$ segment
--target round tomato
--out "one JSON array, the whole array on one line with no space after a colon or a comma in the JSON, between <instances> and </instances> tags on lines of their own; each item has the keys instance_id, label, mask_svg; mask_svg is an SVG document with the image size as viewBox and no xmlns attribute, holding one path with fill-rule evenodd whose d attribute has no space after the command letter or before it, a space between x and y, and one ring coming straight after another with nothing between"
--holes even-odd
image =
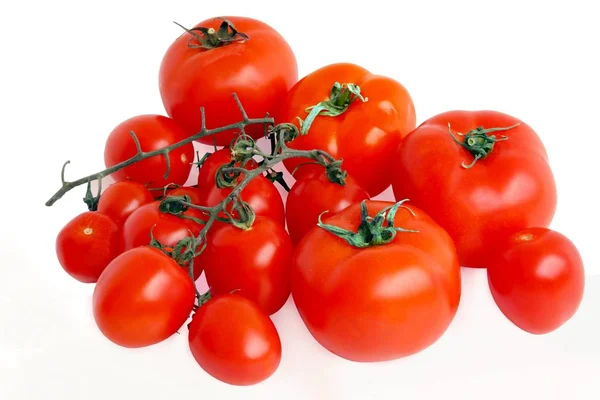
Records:
<instances>
[{"instance_id":1,"label":"round tomato","mask_svg":"<svg viewBox=\"0 0 600 400\"><path fill-rule=\"evenodd\" d=\"M141 347L151 345L166 339L176 333L191 313L195 298L195 290L192 282L184 269L178 266L176 262L157 249L149 247L139 247L125 252L111 262L99 279L93 294L93 311L95 320L100 330L112 342L125 347Z\"/></svg>"},{"instance_id":2,"label":"round tomato","mask_svg":"<svg viewBox=\"0 0 600 400\"><path fill-rule=\"evenodd\" d=\"M142 205L152 202L153 198L149 190L140 183L131 181L117 182L108 187L101 195L98 205L98 211L113 218L113 220L121 224L125 221L130 214Z\"/></svg>"},{"instance_id":3,"label":"round tomato","mask_svg":"<svg viewBox=\"0 0 600 400\"><path fill-rule=\"evenodd\" d=\"M210 129L238 122L243 118L231 94L236 93L250 118L261 118L267 114L276 115L281 101L298 77L296 59L289 45L273 28L262 22L250 18L238 17L213 18L202 22L194 28L178 37L164 55L159 74L160 93L167 113L185 127L188 136L201 130L200 108L205 107L206 126ZM199 140L203 143L212 144L215 137L217 145L227 145L237 133L231 129ZM264 126L254 125L246 127L246 133L257 139L263 135ZM209 28L203 33L200 28Z\"/></svg>"},{"instance_id":4,"label":"round tomato","mask_svg":"<svg viewBox=\"0 0 600 400\"><path fill-rule=\"evenodd\" d=\"M454 245L449 235L426 214L411 205L406 209L392 209L393 203L377 201L365 201L346 208L309 231L295 249L292 271L292 295L299 312L309 330L319 343L335 354L354 361L376 361L389 360L413 354L433 344L448 327L456 312L460 297L460 270ZM398 227L411 231L397 232Z\"/></svg>"},{"instance_id":5,"label":"round tomato","mask_svg":"<svg viewBox=\"0 0 600 400\"><path fill-rule=\"evenodd\" d=\"M104 156L106 168L111 167L136 155L137 151L135 142L130 133L134 132L139 141L142 151L147 152L160 149L178 142L186 138L185 131L171 119L160 115L141 115L129 119L123 122L114 129L109 136L106 143ZM188 178L194 158L194 146L190 143L169 152L170 171L168 177L164 177L167 170L167 163L165 157L161 154L133 164L113 173L112 177L117 181L132 180L149 186L153 188L159 188L171 183L183 185Z\"/></svg>"},{"instance_id":6,"label":"round tomato","mask_svg":"<svg viewBox=\"0 0 600 400\"><path fill-rule=\"evenodd\" d=\"M298 243L307 232L317 224L319 215L326 211L328 218L352 204L369 198L368 193L358 185L351 176L346 177L344 186L331 182L323 169L320 173L304 176L297 181L288 194L286 202L286 214L287 228L294 243Z\"/></svg>"},{"instance_id":7,"label":"round tomato","mask_svg":"<svg viewBox=\"0 0 600 400\"><path fill-rule=\"evenodd\" d=\"M311 124L306 135L301 135L289 143L289 147L303 150L322 149L337 159L343 159L343 168L372 196L379 194L391 184L390 176L391 164L394 151L401 139L415 127L415 112L412 100L406 89L398 82L389 78L372 74L365 69L353 64L341 63L326 66L305 77L294 86L283 103L278 121L298 123L297 118L304 120L304 126ZM310 123L308 116L314 110L309 108L324 102L328 109L344 110L351 99L355 99L340 115L334 116L319 115ZM307 159L296 158L284 161L287 170L291 172ZM348 84L359 86L364 102L351 92ZM298 172L297 178L319 166L303 166ZM332 88L336 82L347 85L335 92Z\"/></svg>"},{"instance_id":8,"label":"round tomato","mask_svg":"<svg viewBox=\"0 0 600 400\"><path fill-rule=\"evenodd\" d=\"M203 369L214 377L224 382L234 385L251 385L263 381L273 374L278 367L281 359L281 343L276 328L268 316L253 302L237 294L226 294L215 296L199 308L194 315L189 327L189 345L194 358Z\"/></svg>"},{"instance_id":9,"label":"round tomato","mask_svg":"<svg viewBox=\"0 0 600 400\"><path fill-rule=\"evenodd\" d=\"M187 195L190 199L192 204L200 204L201 198L201 194L200 190L196 187L180 187L172 190L167 193L167 196L175 197L176 196L182 196Z\"/></svg>"},{"instance_id":10,"label":"round tomato","mask_svg":"<svg viewBox=\"0 0 600 400\"><path fill-rule=\"evenodd\" d=\"M242 191L241 196L242 200L248 203L257 215L268 217L284 226L285 222L285 215L283 201L276 187L266 177L261 175L252 180ZM214 206L218 204L228 196L232 190L231 188L218 188L216 184L216 175L219 168L223 165L231 162L231 152L229 148L223 148L209 156L200 169L198 179L198 187L200 190L200 200L199 204L205 206ZM257 165L254 161L250 161L245 167L247 169L254 169ZM236 178L237 183L243 179L243 174Z\"/></svg>"},{"instance_id":11,"label":"round tomato","mask_svg":"<svg viewBox=\"0 0 600 400\"><path fill-rule=\"evenodd\" d=\"M545 228L529 228L514 234L501 246L499 251L493 253L488 263L488 280L495 301L506 317L523 330L536 334L548 333L561 326L575 314L583 297L585 277L581 256L572 242L562 234Z\"/></svg>"},{"instance_id":12,"label":"round tomato","mask_svg":"<svg viewBox=\"0 0 600 400\"><path fill-rule=\"evenodd\" d=\"M73 219L61 229L56 240L56 251L59 262L65 271L74 278L85 283L94 283L106 267L120 252L120 234L118 224L108 216L98 212L84 212Z\"/></svg>"},{"instance_id":13,"label":"round tomato","mask_svg":"<svg viewBox=\"0 0 600 400\"><path fill-rule=\"evenodd\" d=\"M535 226L547 227L551 221L556 207L556 188L544 146L535 132L523 122L511 116L493 111L451 111L436 116L425 122L404 139L398 147L394 161L393 187L396 199L410 198L413 203L425 211L450 233L456 244L461 265L471 267L483 267L489 255L489 246L522 229ZM502 128L498 132L492 128Z\"/></svg>"},{"instance_id":14,"label":"round tomato","mask_svg":"<svg viewBox=\"0 0 600 400\"><path fill-rule=\"evenodd\" d=\"M204 268L208 285L214 294L230 293L234 290L239 290L239 294L253 300L268 314L273 314L284 305L290 294L290 273L293 244L288 234L282 226L269 218L257 216L252 226L248 229L241 229L229 224L223 224L210 233L207 242L207 246L203 253L198 256L197 260Z\"/></svg>"},{"instance_id":15,"label":"round tomato","mask_svg":"<svg viewBox=\"0 0 600 400\"><path fill-rule=\"evenodd\" d=\"M137 247L149 245L152 233L153 237L164 246L174 246L181 240L192 235L198 235L203 226L193 221L166 213L161 212L159 209L160 201L155 201L139 208L130 215L123 226L123 237L125 250L133 249ZM201 219L204 217L194 209L188 209L183 215ZM199 262L194 262L194 276L197 280L203 270Z\"/></svg>"}]
</instances>

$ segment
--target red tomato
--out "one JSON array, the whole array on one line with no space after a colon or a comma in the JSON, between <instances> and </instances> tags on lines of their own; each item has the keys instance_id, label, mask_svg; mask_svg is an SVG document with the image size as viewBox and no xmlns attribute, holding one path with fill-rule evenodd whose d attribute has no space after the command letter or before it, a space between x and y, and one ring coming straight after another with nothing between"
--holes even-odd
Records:
<instances>
[{"instance_id":1,"label":"red tomato","mask_svg":"<svg viewBox=\"0 0 600 400\"><path fill-rule=\"evenodd\" d=\"M281 359L281 342L276 329L269 317L253 302L237 294L227 294L216 296L200 307L194 315L189 327L189 345L194 358L205 371L214 377L224 382L234 385L252 385L264 380L273 374L278 367Z\"/></svg>"},{"instance_id":2,"label":"red tomato","mask_svg":"<svg viewBox=\"0 0 600 400\"><path fill-rule=\"evenodd\" d=\"M85 212L72 219L59 233L56 240L56 251L59 262L66 272L74 278L85 283L95 282L106 267L120 252L120 234L118 224L108 216L98 212Z\"/></svg>"},{"instance_id":3,"label":"red tomato","mask_svg":"<svg viewBox=\"0 0 600 400\"><path fill-rule=\"evenodd\" d=\"M285 215L283 201L276 187L265 176L258 176L249 183L243 190L241 194L241 198L250 205L257 215L268 217L284 226L285 222ZM199 171L198 186L200 190L200 205L209 206L214 206L218 204L228 196L232 190L231 188L217 188L215 178L217 171L220 166L229 162L231 158L229 148L224 148L209 156ZM245 167L248 169L254 169L257 163L251 162ZM243 179L243 175L237 178L238 182Z\"/></svg>"},{"instance_id":4,"label":"red tomato","mask_svg":"<svg viewBox=\"0 0 600 400\"><path fill-rule=\"evenodd\" d=\"M141 115L129 119L120 124L112 131L107 140L104 154L105 164L107 168L133 157L137 152L135 144L130 132L134 132L139 140L142 150L146 152L160 149L180 141L186 138L186 133L180 126L171 119L160 115ZM133 164L113 173L112 176L117 182L129 179L156 188L162 187L170 183L181 185L185 183L189 175L194 157L194 146L190 143L169 152L170 172L168 177L164 178L167 166L164 155L158 155Z\"/></svg>"},{"instance_id":5,"label":"red tomato","mask_svg":"<svg viewBox=\"0 0 600 400\"><path fill-rule=\"evenodd\" d=\"M306 233L316 225L319 217L323 212L328 211L327 218L349 206L362 200L369 199L368 193L358 185L352 177L346 176L346 184L342 186L329 180L325 171L323 169L320 174L314 174L302 177L296 182L287 196L286 205L286 214L287 228L294 243L298 243Z\"/></svg>"},{"instance_id":6,"label":"red tomato","mask_svg":"<svg viewBox=\"0 0 600 400\"><path fill-rule=\"evenodd\" d=\"M336 117L316 116L306 135L301 135L289 144L291 148L304 150L321 149L327 152L337 159L343 159L343 168L372 196L379 194L391 184L390 171L394 151L401 139L415 127L415 112L412 100L406 89L398 82L389 78L372 74L363 68L353 64L341 63L326 66L305 77L294 86L283 103L278 121L298 123L297 117L305 120L310 111L306 109L328 99L334 82L357 84L368 101L355 100L344 113ZM291 172L307 159L296 158L284 161L286 168ZM298 171L297 178L318 166L305 166Z\"/></svg>"},{"instance_id":7,"label":"red tomato","mask_svg":"<svg viewBox=\"0 0 600 400\"><path fill-rule=\"evenodd\" d=\"M98 211L109 216L115 221L122 225L130 214L142 205L152 202L153 198L149 190L141 184L133 181L124 181L122 182L117 182L108 187L101 195L98 205Z\"/></svg>"},{"instance_id":8,"label":"red tomato","mask_svg":"<svg viewBox=\"0 0 600 400\"><path fill-rule=\"evenodd\" d=\"M320 227L315 227L306 234L295 250L292 271L292 293L297 309L309 330L319 343L335 354L354 361L376 361L389 360L413 354L433 344L448 327L456 312L460 296L460 270L454 245L448 234L421 210L409 204L414 216L407 210L399 209L394 218L394 226L419 232L399 232L394 236L392 228L387 228L380 235L368 227L376 222L362 223L361 231L369 246L358 248ZM361 204L354 204L323 222L356 233L361 223ZM393 204L377 201L366 201L368 216L373 216ZM372 244L375 238L385 239L387 244Z\"/></svg>"},{"instance_id":9,"label":"red tomato","mask_svg":"<svg viewBox=\"0 0 600 400\"><path fill-rule=\"evenodd\" d=\"M488 280L495 301L506 317L523 330L535 334L549 333L561 326L575 314L583 297L585 276L581 257L573 243L562 234L545 228L529 228L512 235L499 251L493 253L487 264L488 268Z\"/></svg>"},{"instance_id":10,"label":"red tomato","mask_svg":"<svg viewBox=\"0 0 600 400\"><path fill-rule=\"evenodd\" d=\"M228 224L223 224L210 233L205 251L198 256L197 260L204 268L208 285L214 294L220 294L229 293L237 289L241 295L253 300L268 314L273 314L284 305L290 294L290 272L293 249L292 241L283 227L269 218L257 216L251 228L244 230Z\"/></svg>"},{"instance_id":11,"label":"red tomato","mask_svg":"<svg viewBox=\"0 0 600 400\"><path fill-rule=\"evenodd\" d=\"M237 31L247 34L248 40L235 40L211 49L202 48L200 42L187 32L179 36L166 52L161 65L159 77L160 91L164 106L169 115L184 126L188 135L199 132L201 128L200 106L206 108L206 124L209 129L234 123L240 121L242 117L232 97L234 92L238 95L248 115L252 118L262 118L268 113L275 115L282 99L297 80L297 66L295 56L287 43L273 28L262 22L250 18L238 17L223 17L234 24ZM216 135L216 145L227 145L237 133L233 131L225 131ZM197 27L213 28L217 31L224 20L215 18L198 23ZM263 127L259 125L246 127L246 133L257 139L263 135ZM213 144L213 136L200 139L202 143Z\"/></svg>"},{"instance_id":12,"label":"red tomato","mask_svg":"<svg viewBox=\"0 0 600 400\"><path fill-rule=\"evenodd\" d=\"M151 238L150 233L164 246L174 246L181 240L192 235L197 235L203 227L193 221L159 211L159 207L160 201L155 201L139 208L130 215L123 227L123 232L124 248L127 250L142 246L147 246L150 242ZM200 263L194 261L194 276L196 280L199 277L202 271ZM197 218L202 219L203 217L200 213L192 209L188 209L184 214Z\"/></svg>"},{"instance_id":13,"label":"red tomato","mask_svg":"<svg viewBox=\"0 0 600 400\"><path fill-rule=\"evenodd\" d=\"M199 189L195 187L180 187L168 192L167 196L182 196L186 195L190 197L191 203L196 204L200 204L201 198L201 193Z\"/></svg>"},{"instance_id":14,"label":"red tomato","mask_svg":"<svg viewBox=\"0 0 600 400\"><path fill-rule=\"evenodd\" d=\"M396 199L408 198L445 228L455 241L461 265L472 267L484 267L489 255L489 246L526 227L539 226L547 227L551 221L556 207L556 188L544 146L534 131L522 121L508 115L492 111L451 111L436 116L424 123L404 139L398 148L394 161L393 187ZM494 146L487 157L479 159L471 168L463 167L473 162L474 156L450 135L448 124L454 134L473 132L472 138L456 136L458 141L471 140L474 144L485 141L487 146ZM477 132L476 128L507 128L519 123L516 127L495 133L497 139L502 139L494 145L489 134ZM502 140L503 135L509 139Z\"/></svg>"},{"instance_id":15,"label":"red tomato","mask_svg":"<svg viewBox=\"0 0 600 400\"><path fill-rule=\"evenodd\" d=\"M166 339L175 333L182 325L191 313L195 297L194 287L185 270L159 250L151 247L141 247L125 252L111 262L99 279L93 294L93 309L95 321L102 332L108 339L119 345L126 347L141 347L151 345Z\"/></svg>"}]
</instances>

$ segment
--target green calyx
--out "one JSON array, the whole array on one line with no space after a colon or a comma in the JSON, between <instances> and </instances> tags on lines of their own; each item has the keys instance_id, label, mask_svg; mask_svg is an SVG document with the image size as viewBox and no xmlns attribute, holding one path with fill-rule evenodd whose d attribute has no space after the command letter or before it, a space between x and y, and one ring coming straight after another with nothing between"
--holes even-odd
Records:
<instances>
[{"instance_id":1,"label":"green calyx","mask_svg":"<svg viewBox=\"0 0 600 400\"><path fill-rule=\"evenodd\" d=\"M347 172L341 169L342 160L336 160L326 165L326 174L330 182L340 184L338 185L345 186L346 181L345 180L347 176Z\"/></svg>"},{"instance_id":2,"label":"green calyx","mask_svg":"<svg viewBox=\"0 0 600 400\"><path fill-rule=\"evenodd\" d=\"M232 22L222 18L216 18L221 20L222 22L218 30L212 28L198 27L188 29L176 22L173 22L192 36L188 42L188 48L200 48L209 50L233 43L243 42L250 39L245 33L237 31Z\"/></svg>"},{"instance_id":3,"label":"green calyx","mask_svg":"<svg viewBox=\"0 0 600 400\"><path fill-rule=\"evenodd\" d=\"M342 238L349 244L354 247L361 248L387 244L393 241L398 232L402 232L419 233L415 230L409 230L399 227L394 227L394 219L397 212L400 208L404 208L414 215L414 213L407 207L402 204L409 200L405 199L400 201L393 205L385 208L380 211L373 217L369 216L365 199L361 203L361 222L356 233L336 226L322 223L321 217L324 213L319 216L317 225L322 228L338 237Z\"/></svg>"},{"instance_id":4,"label":"green calyx","mask_svg":"<svg viewBox=\"0 0 600 400\"><path fill-rule=\"evenodd\" d=\"M455 142L470 152L474 157L473 161L469 164L461 163L462 167L468 169L474 166L478 160L485 158L492 152L496 143L500 141L504 141L510 139L506 136L502 135L498 137L497 136L489 133L500 131L506 131L514 128L520 125L519 123L508 127L498 127L485 129L481 126L469 131L467 134L458 133L459 136L464 137L463 141L458 140L451 130L450 123L448 123L448 130L450 135Z\"/></svg>"},{"instance_id":5,"label":"green calyx","mask_svg":"<svg viewBox=\"0 0 600 400\"><path fill-rule=\"evenodd\" d=\"M362 103L368 101L368 98L362 96L360 92L360 87L353 83L343 83L335 82L329 94L329 99L321 102L314 106L308 107L306 110L309 114L304 121L299 118L302 136L307 133L315 118L320 115L334 117L338 116L345 112L356 99L360 99Z\"/></svg>"}]
</instances>

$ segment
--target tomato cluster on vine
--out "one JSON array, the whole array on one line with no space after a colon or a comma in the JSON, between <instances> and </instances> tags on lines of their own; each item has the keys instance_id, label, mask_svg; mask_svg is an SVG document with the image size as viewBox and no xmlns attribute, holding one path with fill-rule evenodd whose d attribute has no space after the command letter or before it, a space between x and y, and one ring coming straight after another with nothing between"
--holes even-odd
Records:
<instances>
[{"instance_id":1,"label":"tomato cluster on vine","mask_svg":"<svg viewBox=\"0 0 600 400\"><path fill-rule=\"evenodd\" d=\"M87 183L86 203L90 209L73 218L59 233L56 242L57 258L66 272L81 282L94 283L93 314L99 329L110 341L125 347L144 347L163 341L182 329L188 319L188 342L192 356L208 374L233 385L250 385L265 380L277 370L282 354L281 340L270 316L280 310L292 294L296 310L315 339L329 351L353 361L380 361L405 357L429 347L448 329L458 308L461 294L460 266L487 268L491 294L504 314L519 327L536 335L557 329L575 314L583 295L584 277L582 260L575 246L563 235L549 229L556 207L557 193L546 150L537 133L522 120L496 111L449 111L436 115L417 126L415 108L408 90L393 78L377 75L355 64L341 63L324 66L298 81L296 57L283 37L267 24L250 18L232 17L206 20L185 31L168 48L159 70L160 93L167 115L139 115L122 122L108 135L104 155L106 170L69 182L62 167L62 187L46 204L51 205L73 188ZM214 145L214 151L195 158L193 141ZM392 185L396 202L371 200ZM195 284L203 272L210 290L201 294ZM295 177L291 186L274 167L281 165ZM192 168L199 168L197 181L186 187ZM255 142L264 136L272 147L266 152ZM117 182L101 191L102 179L109 176ZM274 184L279 183L289 192L284 200ZM97 196L92 195L92 181L99 182Z\"/></svg>"}]
</instances>

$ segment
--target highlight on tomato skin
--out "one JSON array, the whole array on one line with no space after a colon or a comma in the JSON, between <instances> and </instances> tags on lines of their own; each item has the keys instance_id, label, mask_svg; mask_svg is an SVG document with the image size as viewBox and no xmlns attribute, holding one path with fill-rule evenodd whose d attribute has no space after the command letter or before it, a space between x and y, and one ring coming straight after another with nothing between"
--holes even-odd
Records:
<instances>
[{"instance_id":1,"label":"highlight on tomato skin","mask_svg":"<svg viewBox=\"0 0 600 400\"><path fill-rule=\"evenodd\" d=\"M566 237L560 233L546 228L530 228L515 233L506 240L499 250L493 253L487 267L489 287L496 303L504 315L517 326L527 332L534 334L544 334L554 331L567 322L576 312L583 298L585 277L582 259L575 245Z\"/></svg>"}]
</instances>

